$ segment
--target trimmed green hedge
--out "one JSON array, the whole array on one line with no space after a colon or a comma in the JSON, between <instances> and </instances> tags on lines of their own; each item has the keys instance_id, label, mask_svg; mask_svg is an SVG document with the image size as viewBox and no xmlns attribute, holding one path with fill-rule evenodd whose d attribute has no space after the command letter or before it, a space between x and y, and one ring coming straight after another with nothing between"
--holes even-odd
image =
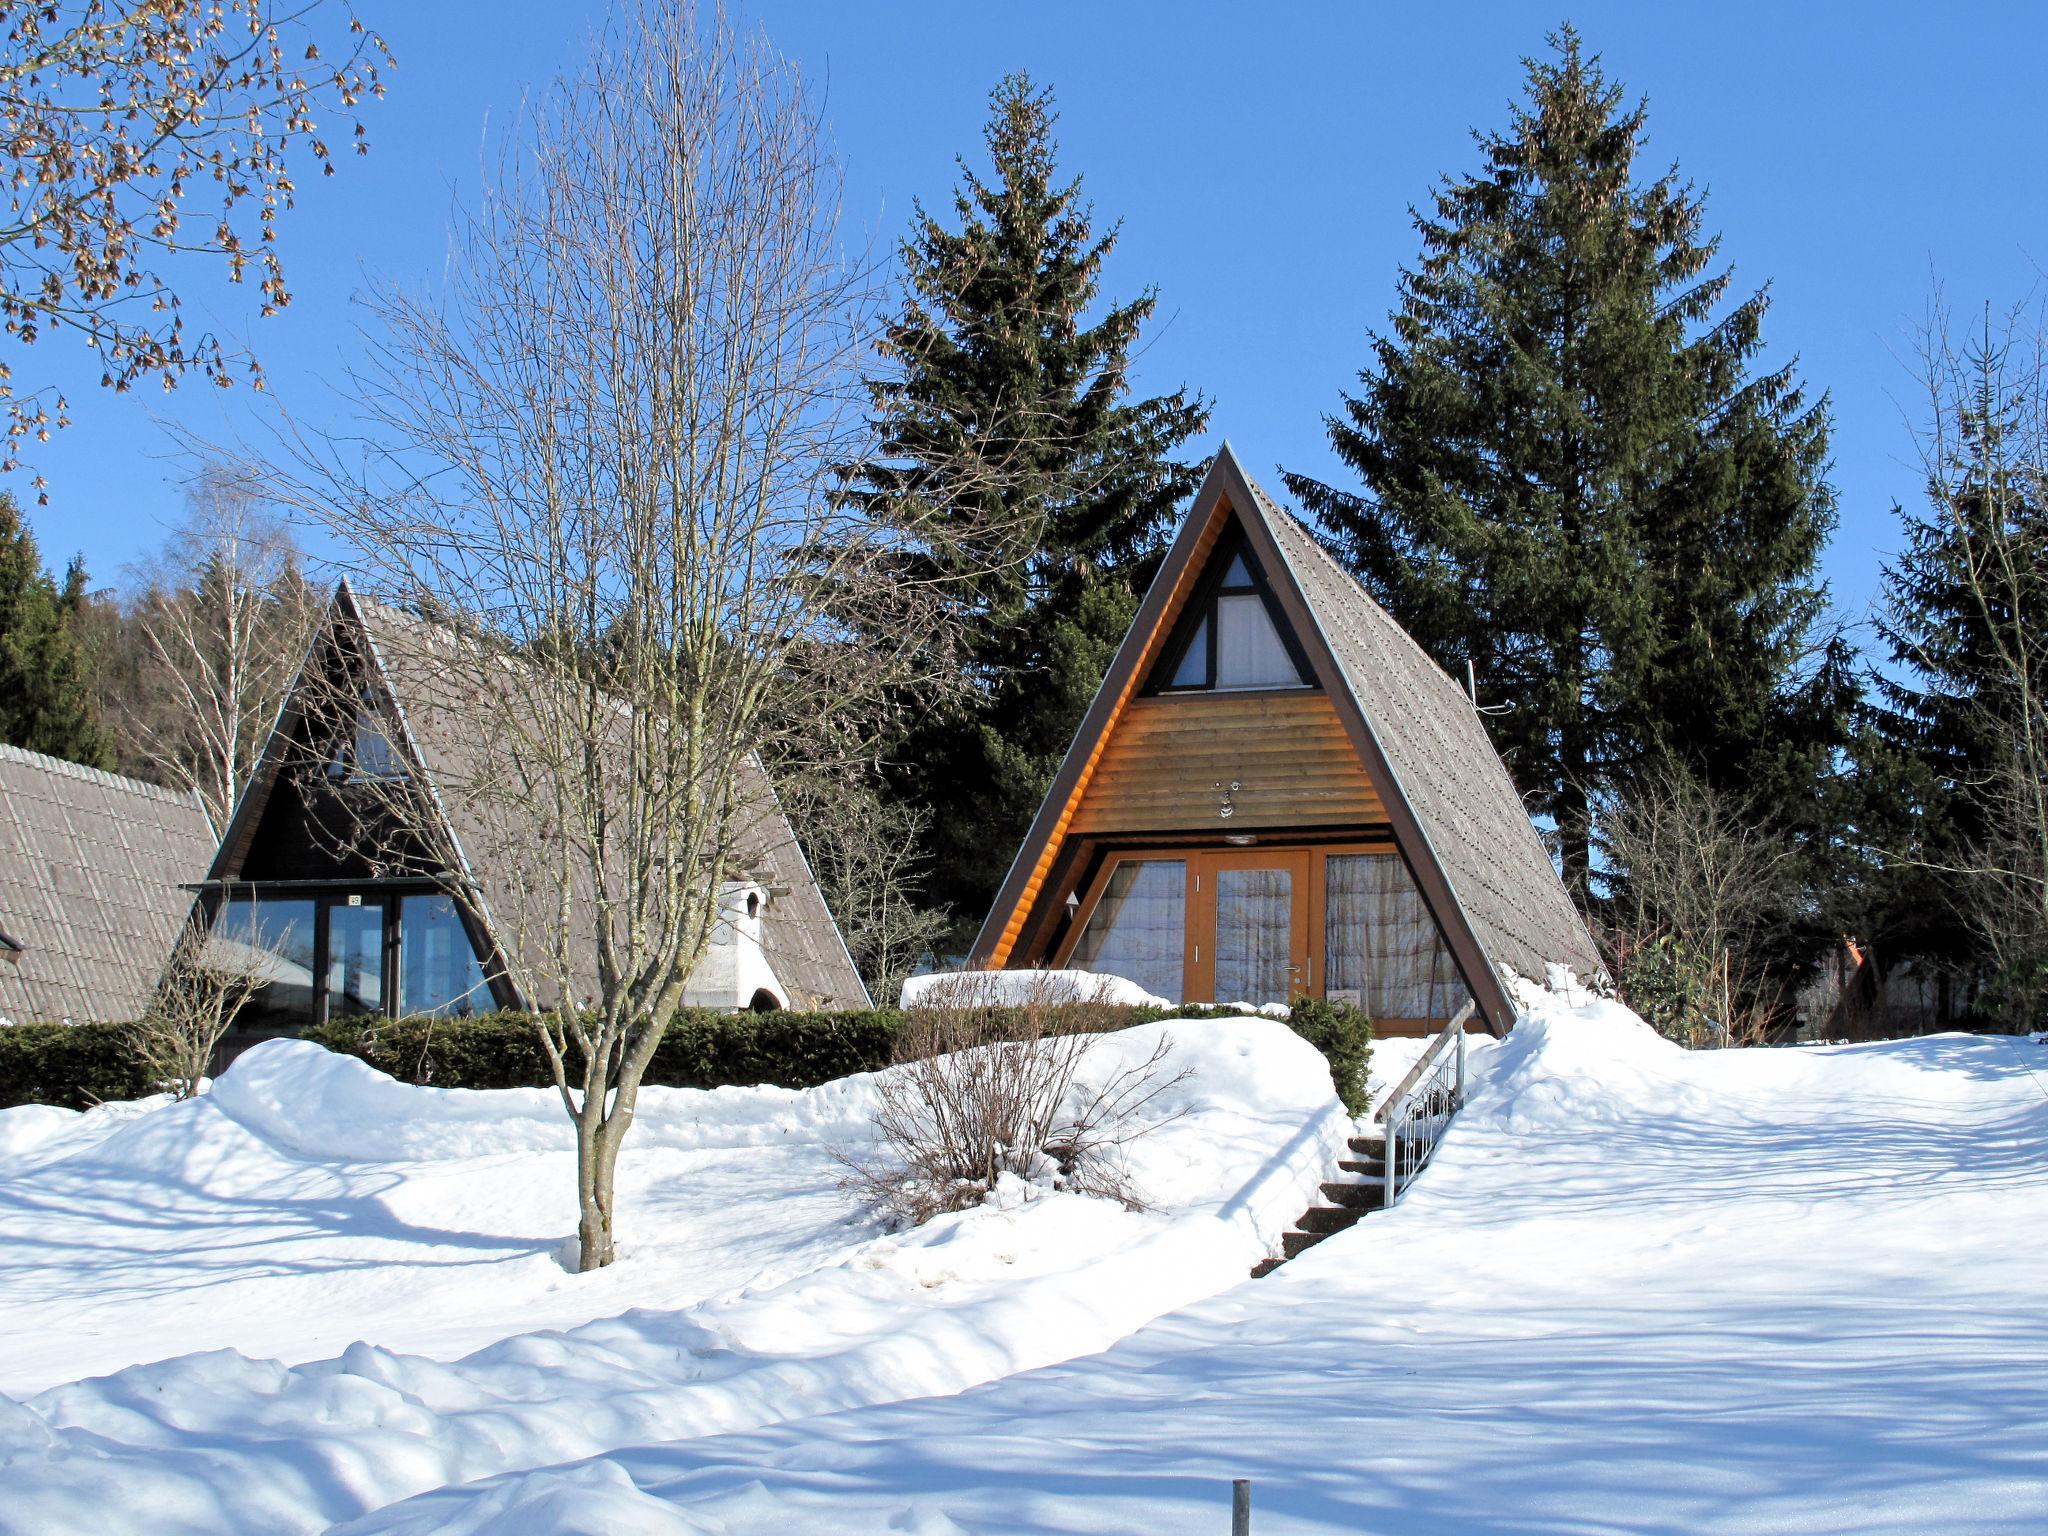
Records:
<instances>
[{"instance_id":1,"label":"trimmed green hedge","mask_svg":"<svg viewBox=\"0 0 2048 1536\"><path fill-rule=\"evenodd\" d=\"M777 1012L732 1014L685 1009L671 1019L643 1081L650 1085L696 1088L759 1084L803 1088L889 1064L902 1016L890 1010L832 1013ZM546 1087L553 1080L530 1015L500 1012L459 1019L424 1016L403 1019L363 1018L335 1022L307 1032L306 1038L364 1061L403 1081L444 1088Z\"/></svg>"},{"instance_id":2,"label":"trimmed green hedge","mask_svg":"<svg viewBox=\"0 0 2048 1536\"><path fill-rule=\"evenodd\" d=\"M885 1009L842 1013L724 1013L685 1009L669 1024L644 1080L648 1085L695 1088L764 1084L800 1089L891 1064L904 1021L900 1011ZM329 1049L356 1056L392 1076L417 1084L454 1088L538 1087L550 1084L549 1067L527 1014L495 1013L467 1018L356 1019L331 1023L306 1035ZM1290 1025L1327 1058L1339 1096L1354 1115L1365 1109L1365 1073L1371 1046L1371 1022L1360 1010L1317 1000L1296 1005ZM1234 1017L1234 1010L1210 1008L1105 1008L1086 1004L1062 1020L1057 1009L1052 1027L1099 1033L1167 1017Z\"/></svg>"},{"instance_id":3,"label":"trimmed green hedge","mask_svg":"<svg viewBox=\"0 0 2048 1536\"><path fill-rule=\"evenodd\" d=\"M127 1025L96 1023L74 1024L31 1023L0 1027L0 1109L27 1104L46 1104L81 1110L103 1101L140 1098L156 1090L134 1047Z\"/></svg>"},{"instance_id":4,"label":"trimmed green hedge","mask_svg":"<svg viewBox=\"0 0 2048 1536\"><path fill-rule=\"evenodd\" d=\"M857 1012L729 1014L694 1009L678 1013L665 1033L644 1081L652 1085L697 1088L759 1084L804 1088L891 1064L904 1024L900 1011L884 1009ZM355 1056L401 1081L450 1088L543 1087L551 1082L548 1065L528 1015L495 1013L466 1018L363 1018L333 1022L305 1036L329 1049ZM39 1102L83 1110L98 1101L143 1097L156 1087L133 1051L125 1024L30 1024L0 1027L0 1107ZM1371 1041L1370 1021L1356 1009L1311 1000L1295 1006L1291 1026L1326 1056L1340 1097L1355 1115L1365 1108L1364 1082ZM1052 1011L1051 1028L1096 1033L1167 1017L1231 1017L1235 1011L1195 1006L1172 1009L1080 1006ZM991 1010L991 1025L1000 1033L1003 1010Z\"/></svg>"}]
</instances>

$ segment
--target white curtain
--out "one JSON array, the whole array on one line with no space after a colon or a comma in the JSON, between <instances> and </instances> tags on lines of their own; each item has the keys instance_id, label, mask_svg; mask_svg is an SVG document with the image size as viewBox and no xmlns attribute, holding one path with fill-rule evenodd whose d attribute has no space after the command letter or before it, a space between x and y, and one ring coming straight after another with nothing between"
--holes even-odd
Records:
<instances>
[{"instance_id":1,"label":"white curtain","mask_svg":"<svg viewBox=\"0 0 2048 1536\"><path fill-rule=\"evenodd\" d=\"M1468 997L1445 942L1399 855L1332 855L1327 861L1325 960L1325 993L1354 990L1373 1018L1447 1020Z\"/></svg>"},{"instance_id":2,"label":"white curtain","mask_svg":"<svg viewBox=\"0 0 2048 1536\"><path fill-rule=\"evenodd\" d=\"M1290 1001L1292 892L1290 872L1284 869L1221 869L1216 876L1215 996L1218 1003L1244 1002L1259 1005Z\"/></svg>"},{"instance_id":3,"label":"white curtain","mask_svg":"<svg viewBox=\"0 0 2048 1536\"><path fill-rule=\"evenodd\" d=\"M1162 997L1178 1002L1184 995L1185 897L1186 866L1183 860L1122 861L1116 867L1070 958L1074 968L1123 977Z\"/></svg>"},{"instance_id":4,"label":"white curtain","mask_svg":"<svg viewBox=\"0 0 2048 1536\"><path fill-rule=\"evenodd\" d=\"M1233 688L1296 686L1301 681L1259 595L1253 594L1219 596L1217 603L1217 688Z\"/></svg>"}]
</instances>

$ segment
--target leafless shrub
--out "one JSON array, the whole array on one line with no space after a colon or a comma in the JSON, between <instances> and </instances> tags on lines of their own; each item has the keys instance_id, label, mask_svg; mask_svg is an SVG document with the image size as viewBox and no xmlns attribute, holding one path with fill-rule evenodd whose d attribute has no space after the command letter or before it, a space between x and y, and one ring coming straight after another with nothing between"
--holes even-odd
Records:
<instances>
[{"instance_id":1,"label":"leafless shrub","mask_svg":"<svg viewBox=\"0 0 2048 1536\"><path fill-rule=\"evenodd\" d=\"M1188 1079L1190 1068L1172 1066L1170 1042L1162 1038L1146 1058L1096 1078L1084 1071L1104 1027L1119 1015L1099 999L1066 997L1041 983L1020 1000L1005 1000L980 976L965 976L938 987L908 1013L895 1068L879 1080L872 1150L842 1159L848 1171L843 1186L906 1226L983 1203L1007 1174L1029 1183L1117 1201L1132 1211L1146 1207L1142 1193L1131 1180L1126 1152L1134 1141L1179 1117L1158 1102Z\"/></svg>"},{"instance_id":2,"label":"leafless shrub","mask_svg":"<svg viewBox=\"0 0 2048 1536\"><path fill-rule=\"evenodd\" d=\"M243 933L230 942L217 937L207 941L190 932L176 948L147 1013L131 1027L132 1047L150 1074L178 1099L192 1098L207 1075L216 1048L251 1001L279 975L290 940L289 929L268 944Z\"/></svg>"},{"instance_id":3,"label":"leafless shrub","mask_svg":"<svg viewBox=\"0 0 2048 1536\"><path fill-rule=\"evenodd\" d=\"M1596 834L1610 892L1610 924L1604 938L1605 959L1627 1001L1664 1032L1690 1045L1761 1040L1786 999L1765 978L1757 957L1791 897L1794 851L1790 842L1767 827L1763 809L1752 798L1709 785L1673 759L1650 762L1603 796Z\"/></svg>"}]
</instances>

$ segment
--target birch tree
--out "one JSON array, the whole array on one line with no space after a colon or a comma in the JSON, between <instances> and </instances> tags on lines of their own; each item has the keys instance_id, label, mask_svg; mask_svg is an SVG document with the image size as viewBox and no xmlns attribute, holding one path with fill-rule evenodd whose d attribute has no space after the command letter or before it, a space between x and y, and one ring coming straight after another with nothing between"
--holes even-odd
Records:
<instances>
[{"instance_id":1,"label":"birch tree","mask_svg":"<svg viewBox=\"0 0 2048 1536\"><path fill-rule=\"evenodd\" d=\"M303 577L299 553L286 523L264 503L255 484L216 464L203 469L188 489L188 513L132 604L127 641L132 653L116 710L124 757L136 757L149 778L199 793L216 827L224 827L264 748L318 617L319 601Z\"/></svg>"},{"instance_id":2,"label":"birch tree","mask_svg":"<svg viewBox=\"0 0 2048 1536\"><path fill-rule=\"evenodd\" d=\"M581 73L542 93L479 204L458 223L445 288L429 295L385 288L370 297L369 363L355 383L362 432L347 442L294 433L271 483L346 542L366 588L414 616L419 655L397 658L417 736L463 743L434 766L434 790L464 818L468 855L512 894L492 910L509 978L543 1010L537 1028L577 1141L580 1264L588 1271L615 1258L615 1170L645 1069L713 931L721 891L746 871L771 806L760 764L819 774L872 758L885 710L914 706L946 681L926 660L947 610L934 586L906 578L905 552L933 529L846 507L831 470L858 450L860 365L871 344L868 282L837 237L839 185L805 82L761 39L677 0L649 0L617 12Z\"/></svg>"}]
</instances>

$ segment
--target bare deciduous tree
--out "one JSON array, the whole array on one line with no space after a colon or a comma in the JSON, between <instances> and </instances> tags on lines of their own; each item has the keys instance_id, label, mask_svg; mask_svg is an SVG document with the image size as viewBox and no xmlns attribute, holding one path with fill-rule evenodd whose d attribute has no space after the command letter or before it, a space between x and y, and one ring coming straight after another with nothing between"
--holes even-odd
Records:
<instances>
[{"instance_id":1,"label":"bare deciduous tree","mask_svg":"<svg viewBox=\"0 0 2048 1536\"><path fill-rule=\"evenodd\" d=\"M215 1050L245 1009L269 983L290 969L286 954L292 940L289 929L264 942L254 926L231 936L188 933L175 949L146 1014L130 1027L132 1045L151 1075L180 1100L194 1096L209 1071Z\"/></svg>"},{"instance_id":2,"label":"bare deciduous tree","mask_svg":"<svg viewBox=\"0 0 2048 1536\"><path fill-rule=\"evenodd\" d=\"M916 884L926 862L921 850L932 820L930 810L881 795L865 783L838 777L785 789L783 798L811 865L855 963L877 1004L893 1005L905 978L932 950L951 923L950 913L919 904Z\"/></svg>"},{"instance_id":3,"label":"bare deciduous tree","mask_svg":"<svg viewBox=\"0 0 2048 1536\"><path fill-rule=\"evenodd\" d=\"M802 81L765 43L679 0L649 0L618 12L581 76L558 83L534 108L529 142L507 151L486 199L459 228L444 294L376 293L372 363L357 384L362 437L345 443L290 433L272 485L350 545L367 587L434 624L404 703L443 714L435 735L466 743L459 759L436 764L435 790L463 815L468 853L514 894L492 910L511 980L543 1009L541 1039L577 1137L581 1267L613 1261L615 1167L649 1059L713 932L721 891L745 873L762 837L764 761L801 774L872 759L882 718L950 681L928 663L946 610L936 586L905 579L905 554L927 531L845 506L831 467L852 457L861 432L859 370L870 343L867 279L838 244L836 178Z\"/></svg>"},{"instance_id":4,"label":"bare deciduous tree","mask_svg":"<svg viewBox=\"0 0 2048 1536\"><path fill-rule=\"evenodd\" d=\"M8 216L0 230L0 310L9 336L26 344L60 330L79 335L101 355L104 385L123 390L154 374L168 386L193 367L223 387L232 381L230 358L214 336L188 342L179 299L156 268L166 258L195 252L220 258L234 283L255 267L266 317L291 302L275 238L277 216L295 202L300 165L310 162L329 175L341 141L368 148L357 112L364 98L383 94L377 67L391 62L381 38L365 30L350 6L268 0L104 0L59 6L42 0L0 0L0 139L9 168ZM8 415L0 471L16 468L24 439L64 423L66 403L41 391L15 395L8 365L0 362L0 394ZM187 202L203 196L214 204L202 220L188 220Z\"/></svg>"},{"instance_id":5,"label":"bare deciduous tree","mask_svg":"<svg viewBox=\"0 0 2048 1536\"><path fill-rule=\"evenodd\" d=\"M1134 1141L1179 1117L1170 1096L1189 1077L1189 1068L1172 1068L1170 1042L1163 1037L1146 1058L1099 1073L1090 1072L1101 1037L1089 1030L1108 1009L1100 999L1073 1000L1069 991L1045 980L1019 1001L993 991L985 975L967 974L937 982L908 1013L893 1068L878 1079L873 1150L845 1157L846 1186L904 1225L983 1203L1006 1176L1144 1208L1143 1195L1131 1179L1124 1151Z\"/></svg>"},{"instance_id":6,"label":"bare deciduous tree","mask_svg":"<svg viewBox=\"0 0 2048 1536\"><path fill-rule=\"evenodd\" d=\"M1756 1039L1782 1000L1775 991L1758 996L1755 983L1763 968L1753 960L1791 900L1796 851L1783 835L1768 827L1764 808L1748 796L1709 785L1675 759L1658 757L1611 785L1600 797L1595 836L1610 894L1607 965L1626 991L1631 974L1655 976L1661 991L1681 982L1688 1002L1674 1011L1673 1028L1692 1039L1709 1018L1735 1038Z\"/></svg>"},{"instance_id":7,"label":"bare deciduous tree","mask_svg":"<svg viewBox=\"0 0 2048 1536\"><path fill-rule=\"evenodd\" d=\"M113 712L125 755L140 756L154 779L199 793L216 827L224 826L266 743L318 618L320 604L302 575L298 550L285 523L262 500L257 487L218 464L204 468L189 487L187 515L132 604L129 643L135 652Z\"/></svg>"}]
</instances>

